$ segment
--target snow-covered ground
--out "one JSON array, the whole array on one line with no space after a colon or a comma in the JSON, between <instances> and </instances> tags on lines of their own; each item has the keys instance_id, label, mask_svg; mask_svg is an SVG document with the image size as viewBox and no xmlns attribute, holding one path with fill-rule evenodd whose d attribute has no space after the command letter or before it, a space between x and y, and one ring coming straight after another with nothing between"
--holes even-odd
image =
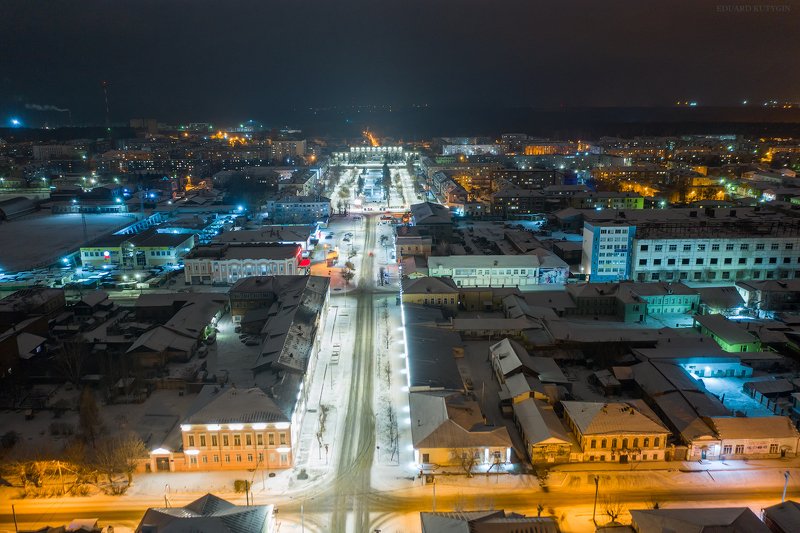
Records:
<instances>
[{"instance_id":1,"label":"snow-covered ground","mask_svg":"<svg viewBox=\"0 0 800 533\"><path fill-rule=\"evenodd\" d=\"M135 214L94 214L82 216L78 214L52 214L41 212L0 224L0 271L12 272L47 266L57 262L64 256L76 251L86 241L91 240L114 230L120 229L135 222ZM84 240L83 217L86 223L86 238Z\"/></svg>"}]
</instances>

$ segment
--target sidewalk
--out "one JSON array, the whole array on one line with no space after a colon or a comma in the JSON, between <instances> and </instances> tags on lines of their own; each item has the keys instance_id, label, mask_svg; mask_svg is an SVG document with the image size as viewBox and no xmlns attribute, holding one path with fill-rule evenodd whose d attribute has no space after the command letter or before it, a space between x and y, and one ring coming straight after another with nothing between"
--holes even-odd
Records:
<instances>
[{"instance_id":1,"label":"sidewalk","mask_svg":"<svg viewBox=\"0 0 800 533\"><path fill-rule=\"evenodd\" d=\"M548 470L552 473L557 472L568 472L572 473L587 472L618 472L641 471L678 471L682 472L713 471L737 471L775 469L782 471L800 468L800 457L795 458L712 461L654 461L630 463L626 464L607 462L590 462L561 464L553 466Z\"/></svg>"}]
</instances>

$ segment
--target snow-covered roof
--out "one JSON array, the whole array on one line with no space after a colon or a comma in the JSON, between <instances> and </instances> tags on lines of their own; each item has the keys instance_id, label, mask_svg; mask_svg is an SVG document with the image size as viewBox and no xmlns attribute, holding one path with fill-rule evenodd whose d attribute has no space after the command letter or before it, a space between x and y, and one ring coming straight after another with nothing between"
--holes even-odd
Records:
<instances>
[{"instance_id":1,"label":"snow-covered roof","mask_svg":"<svg viewBox=\"0 0 800 533\"><path fill-rule=\"evenodd\" d=\"M92 291L86 294L80 299L80 303L81 303L91 308L102 302L108 298L108 293L103 290L95 290L97 291Z\"/></svg>"},{"instance_id":2,"label":"snow-covered roof","mask_svg":"<svg viewBox=\"0 0 800 533\"><path fill-rule=\"evenodd\" d=\"M29 359L34 356L34 350L46 342L46 338L26 332L23 332L18 335L16 340L17 342L19 356L23 359Z\"/></svg>"},{"instance_id":3,"label":"snow-covered roof","mask_svg":"<svg viewBox=\"0 0 800 533\"><path fill-rule=\"evenodd\" d=\"M441 512L424 512L420 514L423 533L508 533L520 531L542 533L555 533L559 531L556 521L553 517L530 517L513 513L507 514L502 510L494 510L492 511L463 511Z\"/></svg>"},{"instance_id":4,"label":"snow-covered roof","mask_svg":"<svg viewBox=\"0 0 800 533\"><path fill-rule=\"evenodd\" d=\"M168 351L191 352L197 342L197 338L188 336L165 326L158 326L139 336L127 351L127 353L142 352L153 352L160 353Z\"/></svg>"},{"instance_id":5,"label":"snow-covered roof","mask_svg":"<svg viewBox=\"0 0 800 533\"><path fill-rule=\"evenodd\" d=\"M500 368L500 371L503 376L507 376L511 373L523 367L520 356L517 352L517 348L512 344L510 338L504 338L503 340L489 347L491 358L496 361Z\"/></svg>"},{"instance_id":6,"label":"snow-covered roof","mask_svg":"<svg viewBox=\"0 0 800 533\"><path fill-rule=\"evenodd\" d=\"M637 531L678 531L682 533L702 533L712 531L745 531L749 533L769 533L770 529L747 507L722 507L718 508L691 508L630 510L631 517Z\"/></svg>"},{"instance_id":7,"label":"snow-covered roof","mask_svg":"<svg viewBox=\"0 0 800 533\"><path fill-rule=\"evenodd\" d=\"M555 413L552 407L541 401L530 398L520 402L513 404L514 415L521 429L525 439L530 445L561 444L574 444L574 439L568 432Z\"/></svg>"},{"instance_id":8,"label":"snow-covered roof","mask_svg":"<svg viewBox=\"0 0 800 533\"><path fill-rule=\"evenodd\" d=\"M790 500L771 506L764 509L765 522L775 524L779 531L800 531L800 503Z\"/></svg>"},{"instance_id":9,"label":"snow-covered roof","mask_svg":"<svg viewBox=\"0 0 800 533\"><path fill-rule=\"evenodd\" d=\"M208 385L203 387L183 424L215 424L288 422L289 420L274 401L265 392L258 388L241 389L231 388L220 390L214 386Z\"/></svg>"},{"instance_id":10,"label":"snow-covered roof","mask_svg":"<svg viewBox=\"0 0 800 533\"><path fill-rule=\"evenodd\" d=\"M659 433L669 433L668 429L659 421L653 420L627 403L618 402L612 403L571 401L563 401L562 405L566 413L578 429L582 435L601 435Z\"/></svg>"},{"instance_id":11,"label":"snow-covered roof","mask_svg":"<svg viewBox=\"0 0 800 533\"><path fill-rule=\"evenodd\" d=\"M410 294L458 294L458 288L454 282L449 278L439 277L422 277L417 279L404 279L402 283L403 287L403 293Z\"/></svg>"},{"instance_id":12,"label":"snow-covered roof","mask_svg":"<svg viewBox=\"0 0 800 533\"><path fill-rule=\"evenodd\" d=\"M449 391L426 391L409 394L412 440L415 448L449 448L498 447L511 447L511 441L505 426L490 426L486 424L478 403L459 392Z\"/></svg>"},{"instance_id":13,"label":"snow-covered roof","mask_svg":"<svg viewBox=\"0 0 800 533\"><path fill-rule=\"evenodd\" d=\"M797 439L800 435L789 417L785 416L767 416L763 417L714 417L709 419L720 438L724 440L743 439L751 440L788 438Z\"/></svg>"},{"instance_id":14,"label":"snow-covered roof","mask_svg":"<svg viewBox=\"0 0 800 533\"><path fill-rule=\"evenodd\" d=\"M442 224L450 224L452 221L452 216L448 208L439 204L435 204L430 202L425 202L417 204L412 204L410 208L415 225Z\"/></svg>"},{"instance_id":15,"label":"snow-covered roof","mask_svg":"<svg viewBox=\"0 0 800 533\"><path fill-rule=\"evenodd\" d=\"M273 505L261 505L239 506L210 494L208 494L183 507L148 508L135 532L141 533L145 526L150 526L160 533L195 533L201 531L205 533L248 533L264 531L271 531L271 524L273 509Z\"/></svg>"}]
</instances>

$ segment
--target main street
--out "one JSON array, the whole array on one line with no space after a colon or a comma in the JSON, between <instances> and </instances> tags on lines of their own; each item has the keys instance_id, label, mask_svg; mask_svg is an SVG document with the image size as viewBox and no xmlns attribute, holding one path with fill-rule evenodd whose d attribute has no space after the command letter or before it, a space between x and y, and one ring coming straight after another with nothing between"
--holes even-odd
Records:
<instances>
[{"instance_id":1,"label":"main street","mask_svg":"<svg viewBox=\"0 0 800 533\"><path fill-rule=\"evenodd\" d=\"M355 291L357 301L356 330L349 389L344 426L341 433L342 441L339 446L339 454L336 464L336 475L328 490L333 507L331 511L330 532L366 531L369 523L369 499L371 471L375 446L375 418L372 405L374 377L375 327L373 290L375 286L374 249L377 216L368 216L366 220L364 245L358 287ZM348 513L352 513L352 528L347 526Z\"/></svg>"}]
</instances>

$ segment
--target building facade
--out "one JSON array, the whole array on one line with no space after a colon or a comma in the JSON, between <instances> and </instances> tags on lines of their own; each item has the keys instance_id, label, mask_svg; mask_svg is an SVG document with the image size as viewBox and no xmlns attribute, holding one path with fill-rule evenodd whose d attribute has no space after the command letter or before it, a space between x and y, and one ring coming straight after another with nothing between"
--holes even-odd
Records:
<instances>
[{"instance_id":1,"label":"building facade","mask_svg":"<svg viewBox=\"0 0 800 533\"><path fill-rule=\"evenodd\" d=\"M712 209L630 210L611 213L607 216L597 212L584 213L582 271L593 281L615 281L627 279L638 281L723 281L789 279L800 277L800 220L767 210L744 209Z\"/></svg>"},{"instance_id":2,"label":"building facade","mask_svg":"<svg viewBox=\"0 0 800 533\"><path fill-rule=\"evenodd\" d=\"M330 199L324 197L310 196L289 196L270 201L265 205L266 216L272 223L279 224L314 224L319 221L327 219L331 213L331 206Z\"/></svg>"},{"instance_id":3,"label":"building facade","mask_svg":"<svg viewBox=\"0 0 800 533\"><path fill-rule=\"evenodd\" d=\"M244 389L230 388L221 392L208 385L201 391L195 403L201 405L180 424L180 434L173 444L166 443L150 453L150 471L203 471L245 469L261 469L265 471L289 468L293 465L293 452L291 422L268 395L258 388Z\"/></svg>"},{"instance_id":4,"label":"building facade","mask_svg":"<svg viewBox=\"0 0 800 533\"><path fill-rule=\"evenodd\" d=\"M669 431L661 422L646 415L629 403L607 403L563 401L565 423L573 432L583 453L583 461L607 461L624 463L638 461L664 461Z\"/></svg>"},{"instance_id":5,"label":"building facade","mask_svg":"<svg viewBox=\"0 0 800 533\"><path fill-rule=\"evenodd\" d=\"M293 244L277 244L273 245L251 244L236 245L226 244L209 244L196 247L184 258L186 282L192 284L232 284L244 276L291 275L302 273L299 264L302 248Z\"/></svg>"},{"instance_id":6,"label":"building facade","mask_svg":"<svg viewBox=\"0 0 800 533\"><path fill-rule=\"evenodd\" d=\"M533 255L503 256L432 256L428 258L429 276L438 277L446 276L452 278L458 287L517 287L523 290L530 288L539 284L539 258Z\"/></svg>"}]
</instances>

